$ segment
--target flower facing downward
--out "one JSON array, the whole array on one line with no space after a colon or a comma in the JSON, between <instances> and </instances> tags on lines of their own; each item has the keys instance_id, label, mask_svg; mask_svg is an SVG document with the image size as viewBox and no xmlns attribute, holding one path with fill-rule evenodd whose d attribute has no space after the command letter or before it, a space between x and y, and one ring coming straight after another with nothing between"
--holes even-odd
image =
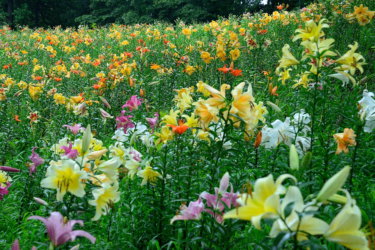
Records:
<instances>
[{"instance_id":1,"label":"flower facing downward","mask_svg":"<svg viewBox=\"0 0 375 250\"><path fill-rule=\"evenodd\" d=\"M85 186L82 182L82 180L87 179L87 172L80 170L79 166L72 160L68 159L69 160L62 160L61 165L52 165L47 169L46 178L41 181L41 186L46 188L57 189L57 200L62 201L65 194L68 192L78 197L83 197L85 194L84 188Z\"/></svg>"},{"instance_id":2,"label":"flower facing downward","mask_svg":"<svg viewBox=\"0 0 375 250\"><path fill-rule=\"evenodd\" d=\"M83 220L75 220L65 221L62 215L58 212L52 212L50 217L46 218L39 216L32 216L28 218L28 220L33 219L39 220L43 222L46 226L48 235L54 246L58 246L63 244L69 241L73 241L79 236L84 237L90 240L94 245L96 238L87 232L82 230L73 230L74 224L79 224L83 226Z\"/></svg>"},{"instance_id":3,"label":"flower facing downward","mask_svg":"<svg viewBox=\"0 0 375 250\"><path fill-rule=\"evenodd\" d=\"M353 129L344 128L344 133L338 133L334 135L333 136L337 144L337 147L336 154L340 154L341 152L348 153L349 151L348 146L355 146L356 144L355 138L356 136L354 133Z\"/></svg>"}]
</instances>

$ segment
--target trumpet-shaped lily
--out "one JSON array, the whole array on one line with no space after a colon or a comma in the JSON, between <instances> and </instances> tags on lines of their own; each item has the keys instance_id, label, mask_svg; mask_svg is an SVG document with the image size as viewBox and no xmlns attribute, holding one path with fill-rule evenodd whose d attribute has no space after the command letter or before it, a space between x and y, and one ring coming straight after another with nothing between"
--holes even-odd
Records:
<instances>
[{"instance_id":1,"label":"trumpet-shaped lily","mask_svg":"<svg viewBox=\"0 0 375 250\"><path fill-rule=\"evenodd\" d=\"M84 188L85 186L82 180L87 179L87 172L80 170L80 168L74 161L69 159L70 160L62 160L61 164L52 165L47 169L46 178L41 181L41 186L46 188L57 189L57 200L62 201L65 194L68 192L78 197L83 197L85 194Z\"/></svg>"},{"instance_id":2,"label":"trumpet-shaped lily","mask_svg":"<svg viewBox=\"0 0 375 250\"><path fill-rule=\"evenodd\" d=\"M181 220L196 220L200 219L202 213L204 209L204 205L201 199L199 198L198 200L194 202L190 202L188 208L186 205L182 205L180 208L180 214L175 216L171 219L171 225L174 221Z\"/></svg>"},{"instance_id":3,"label":"trumpet-shaped lily","mask_svg":"<svg viewBox=\"0 0 375 250\"><path fill-rule=\"evenodd\" d=\"M307 240L307 235L323 235L328 228L328 224L322 220L314 217L310 214L304 214L301 212L312 211L317 210L317 207L310 207L304 204L302 195L299 189L295 186L290 186L281 204L279 214L284 219L277 219L273 224L270 234L271 237L276 237L281 232L286 232L290 230L293 232L297 232L297 240L300 241ZM293 209L289 216L285 217L285 208L293 202ZM297 214L302 213L301 217Z\"/></svg>"},{"instance_id":4,"label":"trumpet-shaped lily","mask_svg":"<svg viewBox=\"0 0 375 250\"><path fill-rule=\"evenodd\" d=\"M241 206L228 212L224 215L224 219L230 219L228 218L247 220L251 220L254 226L259 229L261 228L260 223L262 218L277 218L277 216L279 209L280 198L279 195L285 193L285 187L281 184L285 179L290 178L296 181L295 177L287 174L281 175L275 182L273 178L272 173L266 177L257 179L254 186L254 191L250 194L242 194L241 196L237 201Z\"/></svg>"},{"instance_id":5,"label":"trumpet-shaped lily","mask_svg":"<svg viewBox=\"0 0 375 250\"><path fill-rule=\"evenodd\" d=\"M361 221L361 214L360 209L356 206L355 201L349 198L349 199L345 206L333 220L329 226L328 230L325 232L324 237L328 240L337 243L346 247L350 249L359 250L364 250L369 249L368 242L364 233L360 231Z\"/></svg>"},{"instance_id":6,"label":"trumpet-shaped lily","mask_svg":"<svg viewBox=\"0 0 375 250\"><path fill-rule=\"evenodd\" d=\"M49 218L45 218L40 216L32 216L28 218L28 220L33 219L39 220L43 222L46 226L48 235L51 241L54 246L58 246L63 244L69 241L74 241L78 236L84 237L90 240L94 245L96 238L87 232L82 230L73 230L74 225L77 224L83 226L83 220L74 220L66 221L63 217L59 212L52 212Z\"/></svg>"},{"instance_id":7,"label":"trumpet-shaped lily","mask_svg":"<svg viewBox=\"0 0 375 250\"><path fill-rule=\"evenodd\" d=\"M101 188L97 189L96 188L93 192L94 200L90 200L89 203L91 205L96 206L96 212L94 218L91 219L95 221L99 220L103 213L105 215L113 205L115 203L119 201L120 199L120 194L118 191L118 184L111 185L107 183L103 183Z\"/></svg>"}]
</instances>

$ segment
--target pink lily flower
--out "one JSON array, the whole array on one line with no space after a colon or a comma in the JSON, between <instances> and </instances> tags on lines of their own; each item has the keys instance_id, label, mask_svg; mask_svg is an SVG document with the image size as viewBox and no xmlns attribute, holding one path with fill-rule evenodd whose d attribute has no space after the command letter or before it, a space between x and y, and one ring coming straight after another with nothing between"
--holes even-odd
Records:
<instances>
[{"instance_id":1,"label":"pink lily flower","mask_svg":"<svg viewBox=\"0 0 375 250\"><path fill-rule=\"evenodd\" d=\"M68 147L66 146L61 146L60 148L65 151L64 156L66 156L71 159L76 159L78 155L78 151L76 149L72 149L72 142L71 144L70 142Z\"/></svg>"},{"instance_id":2,"label":"pink lily flower","mask_svg":"<svg viewBox=\"0 0 375 250\"><path fill-rule=\"evenodd\" d=\"M58 246L63 244L69 241L73 241L79 236L84 237L90 240L94 245L96 238L89 233L85 231L81 230L73 230L74 225L77 224L83 226L83 220L71 220L65 222L63 216L58 212L52 212L50 217L46 218L39 216L32 216L28 218L28 220L33 219L39 220L43 222L46 226L48 235L54 246Z\"/></svg>"},{"instance_id":3,"label":"pink lily flower","mask_svg":"<svg viewBox=\"0 0 375 250\"><path fill-rule=\"evenodd\" d=\"M171 225L174 221L181 220L199 220L204 209L204 205L201 199L199 198L198 200L194 202L190 202L188 208L186 205L182 205L180 208L180 215L177 215L172 218L171 223Z\"/></svg>"},{"instance_id":4,"label":"pink lily flower","mask_svg":"<svg viewBox=\"0 0 375 250\"><path fill-rule=\"evenodd\" d=\"M0 166L0 170L8 172L20 172L20 170L18 169L6 166Z\"/></svg>"},{"instance_id":5,"label":"pink lily flower","mask_svg":"<svg viewBox=\"0 0 375 250\"><path fill-rule=\"evenodd\" d=\"M36 167L37 167L44 163L44 159L39 156L40 155L36 153L35 150L38 147L33 147L32 149L32 153L29 157L29 158L32 162L32 163L29 167L29 169L30 175L36 172Z\"/></svg>"},{"instance_id":6,"label":"pink lily flower","mask_svg":"<svg viewBox=\"0 0 375 250\"><path fill-rule=\"evenodd\" d=\"M133 150L129 152L129 153L135 161L141 162L139 161L143 160L141 159L141 155L137 150Z\"/></svg>"},{"instance_id":7,"label":"pink lily flower","mask_svg":"<svg viewBox=\"0 0 375 250\"><path fill-rule=\"evenodd\" d=\"M8 194L9 192L8 188L12 185L8 182L7 182L5 187L0 185L0 200L2 200L4 196Z\"/></svg>"},{"instance_id":8,"label":"pink lily flower","mask_svg":"<svg viewBox=\"0 0 375 250\"><path fill-rule=\"evenodd\" d=\"M238 206L236 201L238 194L233 192L233 188L231 185L231 191L227 192L229 185L229 177L230 179L229 173L225 173L220 182L219 188L215 187L215 195L204 192L201 193L200 197L206 200L206 206L212 209L205 209L204 211L210 214L215 218L218 223L222 223L223 219L224 209Z\"/></svg>"},{"instance_id":9,"label":"pink lily flower","mask_svg":"<svg viewBox=\"0 0 375 250\"><path fill-rule=\"evenodd\" d=\"M20 250L19 240L17 238L13 243L11 247L11 250ZM30 249L32 250L36 250L38 249L34 246Z\"/></svg>"},{"instance_id":10,"label":"pink lily flower","mask_svg":"<svg viewBox=\"0 0 375 250\"><path fill-rule=\"evenodd\" d=\"M149 124L149 125L153 131L156 127L158 122L159 116L159 114L157 112L155 113L153 118L146 118L146 119Z\"/></svg>"},{"instance_id":11,"label":"pink lily flower","mask_svg":"<svg viewBox=\"0 0 375 250\"><path fill-rule=\"evenodd\" d=\"M68 130L70 130L74 135L78 134L78 131L79 133L81 129L82 129L84 128L80 125L82 124L76 124L72 126L70 125L64 125L62 126L68 128Z\"/></svg>"},{"instance_id":12,"label":"pink lily flower","mask_svg":"<svg viewBox=\"0 0 375 250\"><path fill-rule=\"evenodd\" d=\"M125 111L123 111L122 110L121 115L122 116L116 117L116 125L117 129L122 128L123 128L124 132L125 133L126 133L128 128L134 128L135 126L135 124L129 119L133 117L132 115L126 115L125 117Z\"/></svg>"},{"instance_id":13,"label":"pink lily flower","mask_svg":"<svg viewBox=\"0 0 375 250\"><path fill-rule=\"evenodd\" d=\"M137 99L139 98L135 95L133 95L122 107L123 109L127 107L128 107L130 111L135 110L139 109L138 108L141 104L143 100L141 99Z\"/></svg>"}]
</instances>

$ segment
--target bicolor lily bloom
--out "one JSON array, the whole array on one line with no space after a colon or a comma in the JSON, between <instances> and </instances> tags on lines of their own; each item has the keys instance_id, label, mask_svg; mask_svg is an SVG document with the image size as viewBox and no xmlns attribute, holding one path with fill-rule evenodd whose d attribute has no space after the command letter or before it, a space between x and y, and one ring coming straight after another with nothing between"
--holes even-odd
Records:
<instances>
[{"instance_id":1,"label":"bicolor lily bloom","mask_svg":"<svg viewBox=\"0 0 375 250\"><path fill-rule=\"evenodd\" d=\"M47 169L46 178L41 181L41 186L46 188L57 189L57 200L62 201L65 194L68 192L78 197L83 197L85 194L85 184L81 181L87 178L87 173L81 170L79 166L71 159L62 160L61 165L52 165Z\"/></svg>"},{"instance_id":2,"label":"bicolor lily bloom","mask_svg":"<svg viewBox=\"0 0 375 250\"><path fill-rule=\"evenodd\" d=\"M181 220L199 220L201 217L201 213L202 213L204 209L204 205L201 199L199 198L198 200L194 202L190 202L188 208L186 205L182 205L180 208L180 214L175 216L171 219L171 225L174 221Z\"/></svg>"},{"instance_id":3,"label":"bicolor lily bloom","mask_svg":"<svg viewBox=\"0 0 375 250\"><path fill-rule=\"evenodd\" d=\"M64 125L62 126L68 128L68 130L69 130L75 135L79 133L77 132L79 132L84 128L80 125L82 124L77 124L73 125Z\"/></svg>"},{"instance_id":4,"label":"bicolor lily bloom","mask_svg":"<svg viewBox=\"0 0 375 250\"><path fill-rule=\"evenodd\" d=\"M125 134L129 128L134 128L135 126L135 124L131 121L132 115L124 115L125 113L125 111L122 111L121 114L121 116L116 117L116 125L117 129L122 128L124 131Z\"/></svg>"},{"instance_id":5,"label":"bicolor lily bloom","mask_svg":"<svg viewBox=\"0 0 375 250\"><path fill-rule=\"evenodd\" d=\"M156 127L158 122L159 116L159 115L157 112L155 113L153 118L146 118L147 121L152 130L154 130Z\"/></svg>"},{"instance_id":6,"label":"bicolor lily bloom","mask_svg":"<svg viewBox=\"0 0 375 250\"><path fill-rule=\"evenodd\" d=\"M78 152L76 149L72 149L72 143L69 143L69 146L61 146L60 148L65 151L64 156L68 157L70 159L75 159L77 158L79 153Z\"/></svg>"},{"instance_id":7,"label":"bicolor lily bloom","mask_svg":"<svg viewBox=\"0 0 375 250\"><path fill-rule=\"evenodd\" d=\"M84 237L90 240L94 245L96 238L89 233L85 231L81 230L73 230L74 224L78 224L82 226L84 224L82 220L67 220L58 212L52 212L50 217L46 218L39 216L32 216L28 218L28 220L33 219L39 220L43 222L46 226L48 235L51 241L54 246L59 246L64 244L69 241L74 241L78 237Z\"/></svg>"},{"instance_id":8,"label":"bicolor lily bloom","mask_svg":"<svg viewBox=\"0 0 375 250\"><path fill-rule=\"evenodd\" d=\"M279 210L280 202L280 194L285 194L285 188L282 184L283 180L290 178L296 182L296 178L288 174L280 175L275 182L273 178L272 173L266 177L257 179L254 186L254 191L250 194L242 194L240 198L236 200L241 206L228 212L224 215L224 219L229 219L229 218L245 220L251 220L253 224L257 229L261 229L260 223L262 218L276 218Z\"/></svg>"},{"instance_id":9,"label":"bicolor lily bloom","mask_svg":"<svg viewBox=\"0 0 375 250\"><path fill-rule=\"evenodd\" d=\"M127 107L130 111L137 110L138 108L141 104L143 100L138 98L136 95L133 95L122 107L123 109Z\"/></svg>"}]
</instances>

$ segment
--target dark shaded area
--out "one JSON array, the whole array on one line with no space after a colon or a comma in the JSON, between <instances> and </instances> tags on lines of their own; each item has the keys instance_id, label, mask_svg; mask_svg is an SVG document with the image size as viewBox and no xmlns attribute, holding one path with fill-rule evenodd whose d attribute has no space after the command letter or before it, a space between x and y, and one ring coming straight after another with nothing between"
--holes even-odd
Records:
<instances>
[{"instance_id":1,"label":"dark shaded area","mask_svg":"<svg viewBox=\"0 0 375 250\"><path fill-rule=\"evenodd\" d=\"M18 26L41 27L51 27L60 25L64 27L76 26L80 24L103 25L110 23L132 24L137 23L150 23L154 21L160 21L173 22L178 19L188 23L214 20L221 16L226 17L231 14L235 15L239 15L245 12L253 12L261 10L265 12L273 12L278 4L284 3L289 5L289 9L299 7L306 5L313 1L299 0L291 0L287 1L273 0L267 0L265 4L261 4L261 0L0 0L0 24L7 24L14 28Z\"/></svg>"}]
</instances>

